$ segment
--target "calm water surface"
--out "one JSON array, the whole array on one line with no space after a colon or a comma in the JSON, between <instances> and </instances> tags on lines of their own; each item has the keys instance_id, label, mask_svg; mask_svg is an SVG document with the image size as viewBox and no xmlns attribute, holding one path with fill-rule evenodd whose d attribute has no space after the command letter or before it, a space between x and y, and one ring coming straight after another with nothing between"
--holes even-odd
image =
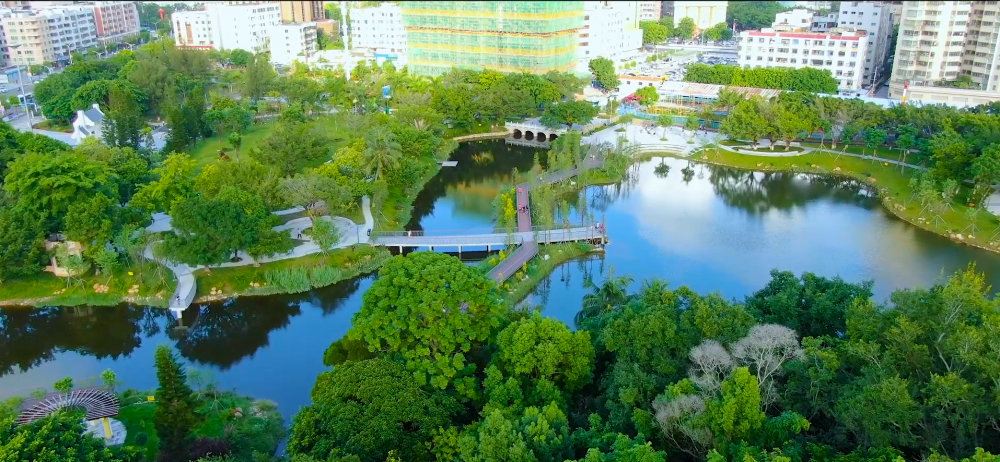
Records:
<instances>
[{"instance_id":1,"label":"calm water surface","mask_svg":"<svg viewBox=\"0 0 1000 462\"><path fill-rule=\"evenodd\" d=\"M629 181L621 185L590 188L578 197L566 197L575 220L584 213L606 223L611 241L605 255L567 263L555 271L529 299L544 306L545 313L572 324L587 276L599 283L612 271L642 280L656 276L701 292L717 291L728 297L742 297L765 285L773 268L841 277L853 282L874 278L876 298L884 299L896 288L930 284L973 261L995 287L1000 287L1000 258L919 230L891 216L859 184L798 175L752 173L694 164L686 175L687 161L673 159L656 159L636 167ZM244 299L189 309L181 322L171 319L164 310L135 307L56 309L0 309L0 398L50 384L68 375L78 380L95 376L112 367L127 387L154 388L153 352L158 344L174 345L191 368L208 371L221 387L276 401L287 418L307 402L316 375L325 369L321 355L328 345L346 332L373 277L365 277L304 294ZM528 171L535 151L505 146L501 141L466 144L454 155L460 166L442 169L419 196L408 229L463 229L492 227L492 200L500 189L511 183L512 170ZM671 168L664 176L660 163Z\"/></svg>"}]
</instances>

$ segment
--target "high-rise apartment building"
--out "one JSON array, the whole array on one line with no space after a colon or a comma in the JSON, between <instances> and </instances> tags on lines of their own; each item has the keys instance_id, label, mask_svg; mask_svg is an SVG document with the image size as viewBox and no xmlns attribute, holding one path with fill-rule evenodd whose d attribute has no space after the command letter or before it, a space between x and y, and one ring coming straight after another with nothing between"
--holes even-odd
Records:
<instances>
[{"instance_id":1,"label":"high-rise apartment building","mask_svg":"<svg viewBox=\"0 0 1000 462\"><path fill-rule=\"evenodd\" d=\"M882 80L886 76L887 72L884 68L888 59L888 54L891 48L892 30L893 30L892 7L889 2L846 2L840 2L840 8L838 14L838 27L845 28L852 28L867 32L868 45L865 63L864 78L867 86Z\"/></svg>"},{"instance_id":2,"label":"high-rise apartment building","mask_svg":"<svg viewBox=\"0 0 1000 462\"><path fill-rule=\"evenodd\" d=\"M640 21L657 21L661 18L662 5L662 1L638 1L640 11L639 18Z\"/></svg>"},{"instance_id":3,"label":"high-rise apartment building","mask_svg":"<svg viewBox=\"0 0 1000 462\"><path fill-rule=\"evenodd\" d=\"M351 20L350 29L353 49L370 51L383 50L393 53L404 53L407 46L407 34L403 24L403 11L400 6L392 3L384 3L378 7L360 8L350 8L350 15Z\"/></svg>"},{"instance_id":4,"label":"high-rise apartment building","mask_svg":"<svg viewBox=\"0 0 1000 462\"><path fill-rule=\"evenodd\" d=\"M140 28L137 6L135 2L123 1L96 1L88 5L93 9L96 31L98 39L101 44L122 42L128 38L138 35Z\"/></svg>"},{"instance_id":5,"label":"high-rise apartment building","mask_svg":"<svg viewBox=\"0 0 1000 462\"><path fill-rule=\"evenodd\" d=\"M271 58L271 63L290 65L295 61L310 63L317 50L317 26L315 22L306 22L308 23L280 24L269 26L268 33Z\"/></svg>"},{"instance_id":6,"label":"high-rise apartment building","mask_svg":"<svg viewBox=\"0 0 1000 462\"><path fill-rule=\"evenodd\" d=\"M409 66L411 72L426 75L439 75L454 67L477 69L492 69L504 72L529 72L541 74L551 71L570 71L578 65L579 30L584 26L584 7L582 1L491 1L469 2L447 1L402 1L403 23L406 29Z\"/></svg>"},{"instance_id":7,"label":"high-rise apartment building","mask_svg":"<svg viewBox=\"0 0 1000 462\"><path fill-rule=\"evenodd\" d=\"M901 98L907 81L912 86L931 86L937 82L955 80L962 74L970 75L975 82L985 84L983 90L996 90L998 82L994 79L997 73L994 59L997 50L996 45L995 22L986 18L995 16L998 7L986 1L906 1L903 6L899 31L889 89L889 98ZM987 16L987 9L991 14Z\"/></svg>"},{"instance_id":8,"label":"high-rise apartment building","mask_svg":"<svg viewBox=\"0 0 1000 462\"><path fill-rule=\"evenodd\" d=\"M310 22L324 20L325 18L324 6L322 1L280 1L281 20L285 23Z\"/></svg>"},{"instance_id":9,"label":"high-rise apartment building","mask_svg":"<svg viewBox=\"0 0 1000 462\"><path fill-rule=\"evenodd\" d=\"M639 27L639 20L641 13L640 2L630 1L584 1L584 24L579 33L578 62L577 71L584 73L589 72L589 60L599 57L607 58L618 63L624 60L634 58L642 46L642 31Z\"/></svg>"},{"instance_id":10,"label":"high-rise apartment building","mask_svg":"<svg viewBox=\"0 0 1000 462\"><path fill-rule=\"evenodd\" d=\"M10 64L19 65L42 64L48 62L59 62L68 63L71 59L71 53L83 51L98 44L93 10L86 6L78 6L74 5L23 11L14 11L10 16L1 19L4 37L9 47Z\"/></svg>"},{"instance_id":11,"label":"high-rise apartment building","mask_svg":"<svg viewBox=\"0 0 1000 462\"><path fill-rule=\"evenodd\" d=\"M219 3L207 5L204 11L174 12L171 17L176 46L182 48L229 50L240 49L255 53L268 52L268 31L271 26L281 23L280 6L276 3L260 3L229 5Z\"/></svg>"},{"instance_id":12,"label":"high-rise apartment building","mask_svg":"<svg viewBox=\"0 0 1000 462\"><path fill-rule=\"evenodd\" d=\"M728 1L685 1L674 3L674 15L675 25L679 24L684 18L693 18L696 28L703 30L711 27L717 24L726 22L726 14Z\"/></svg>"}]
</instances>

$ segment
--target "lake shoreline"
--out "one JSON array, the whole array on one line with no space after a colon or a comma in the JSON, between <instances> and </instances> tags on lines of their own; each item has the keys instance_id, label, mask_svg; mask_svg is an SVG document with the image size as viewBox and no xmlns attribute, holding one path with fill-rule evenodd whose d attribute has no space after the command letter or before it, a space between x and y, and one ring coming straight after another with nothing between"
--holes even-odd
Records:
<instances>
[{"instance_id":1,"label":"lake shoreline","mask_svg":"<svg viewBox=\"0 0 1000 462\"><path fill-rule=\"evenodd\" d=\"M1000 254L1000 243L993 243L999 247L993 247L965 239L959 239L955 237L956 233L952 233L947 230L939 230L929 226L927 220L917 220L903 213L895 206L899 206L906 210L905 206L891 199L887 193L889 189L888 187L879 187L876 179L855 171L847 170L831 171L821 167L813 168L803 168L764 166L762 161L756 166L750 167L736 163L732 163L708 158L685 157L670 153L654 153L658 154L664 154L669 157L705 164L737 169L741 171L787 173L801 173L819 175L843 179L861 181L870 186L877 194L884 209L897 218L923 230L945 238L952 242L958 243L990 252L996 254ZM748 156L764 160L768 158L748 155ZM910 193L907 191L897 191L897 193Z\"/></svg>"}]
</instances>

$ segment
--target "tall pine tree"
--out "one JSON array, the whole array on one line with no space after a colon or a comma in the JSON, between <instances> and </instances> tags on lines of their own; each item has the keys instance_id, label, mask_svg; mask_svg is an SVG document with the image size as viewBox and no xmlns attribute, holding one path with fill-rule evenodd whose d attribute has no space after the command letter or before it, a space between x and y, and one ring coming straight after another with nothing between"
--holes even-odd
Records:
<instances>
[{"instance_id":1,"label":"tall pine tree","mask_svg":"<svg viewBox=\"0 0 1000 462\"><path fill-rule=\"evenodd\" d=\"M187 460L191 433L200 421L195 411L196 405L191 388L186 384L186 373L171 348L161 344L157 349L155 355L155 363L159 385L155 397L157 405L154 417L154 424L159 440L159 459L168 461Z\"/></svg>"},{"instance_id":2,"label":"tall pine tree","mask_svg":"<svg viewBox=\"0 0 1000 462\"><path fill-rule=\"evenodd\" d=\"M138 150L141 137L140 132L146 125L143 120L140 107L135 95L112 85L109 97L110 109L105 118L103 125L103 136L106 144L117 147L131 147Z\"/></svg>"}]
</instances>

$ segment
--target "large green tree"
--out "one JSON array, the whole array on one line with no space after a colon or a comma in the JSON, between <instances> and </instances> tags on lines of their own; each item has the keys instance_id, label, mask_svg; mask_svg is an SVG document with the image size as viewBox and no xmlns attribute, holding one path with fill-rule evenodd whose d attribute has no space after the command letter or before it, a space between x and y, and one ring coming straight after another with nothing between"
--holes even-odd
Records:
<instances>
[{"instance_id":1,"label":"large green tree","mask_svg":"<svg viewBox=\"0 0 1000 462\"><path fill-rule=\"evenodd\" d=\"M479 272L454 257L430 252L417 252L388 261L379 272L379 277L364 296L362 308L355 316L348 338L365 341L371 351L398 356L414 374L418 384L443 389L453 386L462 395L475 396L476 384L472 374L476 367L469 357L495 334L500 324L503 311L494 283Z\"/></svg>"},{"instance_id":2,"label":"large green tree","mask_svg":"<svg viewBox=\"0 0 1000 462\"><path fill-rule=\"evenodd\" d=\"M25 154L9 164L4 184L4 190L20 204L39 213L49 215L54 231L61 227L63 218L74 206L99 194L114 195L117 189L109 174L107 165L88 158L78 152L57 152L46 154Z\"/></svg>"},{"instance_id":3,"label":"large green tree","mask_svg":"<svg viewBox=\"0 0 1000 462\"><path fill-rule=\"evenodd\" d=\"M556 384L562 389L572 391L590 381L593 358L593 349L588 332L571 332L565 324L551 318L543 318L537 310L531 316L512 323L497 336L498 351L495 360L507 376L529 378L533 381L547 380Z\"/></svg>"},{"instance_id":4,"label":"large green tree","mask_svg":"<svg viewBox=\"0 0 1000 462\"><path fill-rule=\"evenodd\" d=\"M289 453L307 455L323 461L333 453L357 456L361 462L383 462L392 450L405 461L430 460L425 444L429 442L437 428L449 426L451 417L462 409L453 399L439 391L428 393L417 384L412 373L402 364L382 358L340 364L331 371L320 373L312 392L312 404L304 408L295 416L288 448Z\"/></svg>"},{"instance_id":5,"label":"large green tree","mask_svg":"<svg viewBox=\"0 0 1000 462\"><path fill-rule=\"evenodd\" d=\"M23 425L16 425L13 418L0 418L0 460L11 461L88 462L138 462L144 459L135 446L117 447L106 447L103 440L95 438L86 433L84 425L79 416L69 412L60 412L54 415Z\"/></svg>"},{"instance_id":6,"label":"large green tree","mask_svg":"<svg viewBox=\"0 0 1000 462\"><path fill-rule=\"evenodd\" d=\"M44 246L45 234L44 221L37 211L22 205L0 208L0 283L13 278L38 274L47 261L47 253Z\"/></svg>"},{"instance_id":7,"label":"large green tree","mask_svg":"<svg viewBox=\"0 0 1000 462\"><path fill-rule=\"evenodd\" d=\"M185 370L170 347L162 345L156 348L155 361L158 386L155 393L156 407L153 420L159 443L159 455L165 460L186 460L192 438L193 429L201 422L196 410L197 405L192 391L188 384Z\"/></svg>"},{"instance_id":8,"label":"large green tree","mask_svg":"<svg viewBox=\"0 0 1000 462\"><path fill-rule=\"evenodd\" d=\"M599 57L591 60L588 66L591 72L600 86L607 90L612 90L617 89L620 83L613 61L607 58Z\"/></svg>"}]
</instances>

